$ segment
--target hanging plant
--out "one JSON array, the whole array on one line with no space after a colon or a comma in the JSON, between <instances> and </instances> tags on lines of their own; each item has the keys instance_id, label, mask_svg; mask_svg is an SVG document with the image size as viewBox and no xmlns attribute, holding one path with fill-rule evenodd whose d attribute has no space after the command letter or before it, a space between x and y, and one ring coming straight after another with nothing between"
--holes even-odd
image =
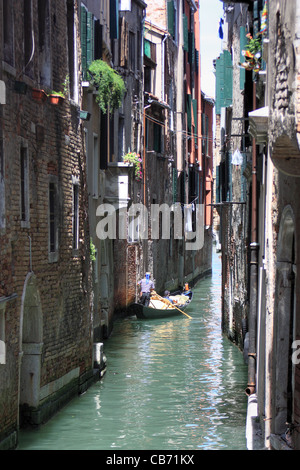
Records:
<instances>
[{"instance_id":1,"label":"hanging plant","mask_svg":"<svg viewBox=\"0 0 300 470\"><path fill-rule=\"evenodd\" d=\"M126 90L124 82L120 75L103 60L96 60L91 63L88 70L91 82L97 90L97 94L96 101L103 112L105 114L108 108L111 110L116 110L121 106L122 100Z\"/></svg>"},{"instance_id":2,"label":"hanging plant","mask_svg":"<svg viewBox=\"0 0 300 470\"><path fill-rule=\"evenodd\" d=\"M262 54L261 37L253 38L250 33L246 36L248 39L248 43L245 49L241 53L245 58L245 63L239 63L239 65L247 70L253 70L257 73L261 68L261 60Z\"/></svg>"},{"instance_id":3,"label":"hanging plant","mask_svg":"<svg viewBox=\"0 0 300 470\"><path fill-rule=\"evenodd\" d=\"M123 156L123 159L124 163L129 163L134 165L135 169L135 178L137 181L141 181L142 179L142 172L141 168L142 160L139 154L137 154L134 152L130 152Z\"/></svg>"}]
</instances>

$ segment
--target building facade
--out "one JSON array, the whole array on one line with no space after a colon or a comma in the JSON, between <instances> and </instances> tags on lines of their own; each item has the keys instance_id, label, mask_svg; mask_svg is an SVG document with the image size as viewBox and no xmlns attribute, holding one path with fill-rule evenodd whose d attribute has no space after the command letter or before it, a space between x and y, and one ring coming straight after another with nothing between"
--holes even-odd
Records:
<instances>
[{"instance_id":1,"label":"building facade","mask_svg":"<svg viewBox=\"0 0 300 470\"><path fill-rule=\"evenodd\" d=\"M248 396L247 443L249 449L299 449L299 310L297 265L299 258L297 239L299 212L298 180L299 136L299 2L278 2L270 1L223 2L228 34L227 44L232 44L233 55L236 59L232 63L233 77L238 68L245 85L243 99L239 96L240 88L237 78L232 80L233 87L231 103L222 103L220 115L220 142L225 144L239 133L244 134L246 147L240 142L232 145L232 150L238 149L241 156L246 149L246 157L240 160L242 175L245 179L244 219L240 220L237 226L244 246L244 254L228 265L237 267L230 287L233 293L235 281L241 290L246 287L245 299L238 298L244 309L245 322L233 337L243 350L248 366L248 381L246 392ZM223 284L224 298L229 298L224 272L229 254L238 250L239 242L234 234L235 216L232 208L227 227L228 236L221 237L223 264ZM223 188L237 198L243 187L243 181L236 178L233 169L227 170L216 184L220 193ZM234 310L236 298L228 300L223 312L227 331L232 331L230 326L238 324L238 316ZM237 133L233 117L243 117L245 124ZM217 84L222 82L217 71ZM221 230L225 224L220 216ZM236 153L233 165L239 161ZM231 201L233 206L237 201L232 197ZM230 308L234 312L230 318Z\"/></svg>"},{"instance_id":2,"label":"building facade","mask_svg":"<svg viewBox=\"0 0 300 470\"><path fill-rule=\"evenodd\" d=\"M83 143L83 131L79 114L80 109L78 12L73 2L33 1L22 2L1 2L0 10L1 26L1 77L4 102L1 106L1 204L0 247L1 257L0 304L1 359L0 372L0 439L4 447L16 445L18 425L41 424L72 396L85 389L93 378L93 350L90 279L89 230L87 207L86 170ZM65 93L60 105L51 104L52 90Z\"/></svg>"}]
</instances>

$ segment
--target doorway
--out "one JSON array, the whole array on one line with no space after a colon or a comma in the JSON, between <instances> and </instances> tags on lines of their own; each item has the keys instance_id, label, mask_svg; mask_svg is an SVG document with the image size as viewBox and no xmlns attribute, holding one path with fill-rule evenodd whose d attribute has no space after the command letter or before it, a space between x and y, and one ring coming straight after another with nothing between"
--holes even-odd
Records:
<instances>
[{"instance_id":1,"label":"doorway","mask_svg":"<svg viewBox=\"0 0 300 470\"><path fill-rule=\"evenodd\" d=\"M24 421L24 415L26 415L26 421L32 424L37 424L32 421L32 411L38 409L40 398L41 360L43 345L43 318L40 297L36 277L33 273L29 273L26 278L23 291L21 306L20 329L21 340L20 341L21 348L20 381L20 394L19 398L20 412L20 421Z\"/></svg>"}]
</instances>

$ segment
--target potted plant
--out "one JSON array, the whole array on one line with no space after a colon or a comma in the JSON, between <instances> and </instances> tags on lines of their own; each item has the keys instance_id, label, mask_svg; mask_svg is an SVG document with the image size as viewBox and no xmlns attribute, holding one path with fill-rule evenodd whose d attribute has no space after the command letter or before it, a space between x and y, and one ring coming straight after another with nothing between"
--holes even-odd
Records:
<instances>
[{"instance_id":1,"label":"potted plant","mask_svg":"<svg viewBox=\"0 0 300 470\"><path fill-rule=\"evenodd\" d=\"M141 181L142 179L142 172L141 168L142 160L139 154L137 154L134 152L130 152L123 156L123 162L126 163L133 164L133 165L135 168L135 177L136 181Z\"/></svg>"},{"instance_id":2,"label":"potted plant","mask_svg":"<svg viewBox=\"0 0 300 470\"><path fill-rule=\"evenodd\" d=\"M93 61L89 67L88 72L91 84L96 88L97 92L96 101L104 114L107 112L107 109L114 110L118 109L121 105L126 89L124 82L121 76L104 61L102 59Z\"/></svg>"},{"instance_id":3,"label":"potted plant","mask_svg":"<svg viewBox=\"0 0 300 470\"><path fill-rule=\"evenodd\" d=\"M33 99L41 103L45 102L47 98L47 95L43 89L32 88L32 95Z\"/></svg>"},{"instance_id":4,"label":"potted plant","mask_svg":"<svg viewBox=\"0 0 300 470\"><path fill-rule=\"evenodd\" d=\"M245 58L245 63L239 63L239 65L247 70L252 70L257 73L261 68L261 58L262 54L261 37L253 38L250 33L246 36L248 39L248 43L245 49L241 53Z\"/></svg>"},{"instance_id":5,"label":"potted plant","mask_svg":"<svg viewBox=\"0 0 300 470\"><path fill-rule=\"evenodd\" d=\"M54 105L58 105L62 103L65 98L64 94L61 92L52 91L48 96L50 103Z\"/></svg>"}]
</instances>

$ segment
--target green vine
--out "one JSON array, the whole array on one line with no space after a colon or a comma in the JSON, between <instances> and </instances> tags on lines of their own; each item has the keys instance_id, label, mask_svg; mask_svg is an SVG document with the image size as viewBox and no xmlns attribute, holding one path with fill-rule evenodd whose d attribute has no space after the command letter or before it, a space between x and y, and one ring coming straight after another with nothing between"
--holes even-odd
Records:
<instances>
[{"instance_id":1,"label":"green vine","mask_svg":"<svg viewBox=\"0 0 300 470\"><path fill-rule=\"evenodd\" d=\"M113 111L117 109L121 106L122 100L126 90L125 84L121 76L104 61L102 60L96 60L91 63L88 70L91 82L97 90L97 94L96 101L104 114L106 113L108 108Z\"/></svg>"},{"instance_id":2,"label":"green vine","mask_svg":"<svg viewBox=\"0 0 300 470\"><path fill-rule=\"evenodd\" d=\"M90 258L92 262L96 261L96 249L94 244L91 238L90 240Z\"/></svg>"},{"instance_id":3,"label":"green vine","mask_svg":"<svg viewBox=\"0 0 300 470\"><path fill-rule=\"evenodd\" d=\"M141 168L142 160L139 154L137 154L134 152L130 152L123 156L123 161L126 163L132 163L135 167L135 178L137 181L141 181L142 179L142 172Z\"/></svg>"}]
</instances>

